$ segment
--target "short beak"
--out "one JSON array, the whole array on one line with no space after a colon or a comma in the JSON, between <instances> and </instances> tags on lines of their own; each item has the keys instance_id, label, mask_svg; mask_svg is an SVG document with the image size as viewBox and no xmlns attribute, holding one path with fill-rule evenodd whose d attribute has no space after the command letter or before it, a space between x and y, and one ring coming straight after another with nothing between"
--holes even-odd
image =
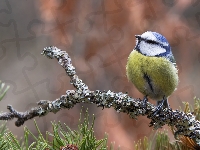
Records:
<instances>
[{"instance_id":1,"label":"short beak","mask_svg":"<svg viewBox=\"0 0 200 150\"><path fill-rule=\"evenodd\" d=\"M141 38L141 35L135 35L136 38L139 39Z\"/></svg>"}]
</instances>

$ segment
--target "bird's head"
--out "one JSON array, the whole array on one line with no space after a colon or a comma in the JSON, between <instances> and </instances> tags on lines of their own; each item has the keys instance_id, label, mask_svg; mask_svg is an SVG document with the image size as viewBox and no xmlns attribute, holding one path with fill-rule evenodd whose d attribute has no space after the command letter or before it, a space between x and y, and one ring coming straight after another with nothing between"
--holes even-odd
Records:
<instances>
[{"instance_id":1,"label":"bird's head","mask_svg":"<svg viewBox=\"0 0 200 150\"><path fill-rule=\"evenodd\" d=\"M168 57L168 55L171 55L171 48L166 38L162 35L156 32L148 31L140 35L136 35L136 43L135 50L136 50L142 54L146 56L166 57Z\"/></svg>"}]
</instances>

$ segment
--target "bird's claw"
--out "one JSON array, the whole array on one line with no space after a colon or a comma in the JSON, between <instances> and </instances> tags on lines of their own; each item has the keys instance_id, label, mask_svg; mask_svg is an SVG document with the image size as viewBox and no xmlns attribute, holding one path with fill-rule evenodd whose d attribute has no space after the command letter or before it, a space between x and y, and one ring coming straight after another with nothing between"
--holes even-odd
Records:
<instances>
[{"instance_id":1,"label":"bird's claw","mask_svg":"<svg viewBox=\"0 0 200 150\"><path fill-rule=\"evenodd\" d=\"M147 106L148 99L147 96L144 96L143 101L142 99L143 103L143 107L146 108Z\"/></svg>"},{"instance_id":2,"label":"bird's claw","mask_svg":"<svg viewBox=\"0 0 200 150\"><path fill-rule=\"evenodd\" d=\"M153 113L152 118L154 118L161 110L165 108L169 108L169 105L167 100L164 96L163 99L164 100L158 101L156 109Z\"/></svg>"}]
</instances>

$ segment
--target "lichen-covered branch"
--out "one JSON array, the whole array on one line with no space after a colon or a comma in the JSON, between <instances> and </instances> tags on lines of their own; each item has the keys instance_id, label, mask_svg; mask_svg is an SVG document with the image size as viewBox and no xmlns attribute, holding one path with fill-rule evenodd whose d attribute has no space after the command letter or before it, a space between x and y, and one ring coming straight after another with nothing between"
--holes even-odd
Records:
<instances>
[{"instance_id":1,"label":"lichen-covered branch","mask_svg":"<svg viewBox=\"0 0 200 150\"><path fill-rule=\"evenodd\" d=\"M73 84L76 90L67 90L65 95L63 95L59 98L53 101L45 100L40 100L37 107L31 109L25 112L19 112L15 110L12 106L8 106L9 113L4 113L0 114L0 120L10 120L17 117L17 121L15 122L16 126L20 126L24 124L24 122L37 116L41 117L51 112L55 113L62 109L70 109L74 107L78 103L88 103L95 104L99 107L105 108L109 108L113 107L117 112L127 113L130 117L135 119L139 116L146 116L151 119L150 126L152 126L156 129L161 127L166 124L172 126L176 128L175 136L184 135L193 139L200 146L200 121L195 120L195 116L190 113L185 113L177 110L167 109L162 109L155 115L156 106L144 100L136 99L132 98L126 94L121 92L117 93L112 91L102 91L98 90L94 91L90 91L87 85L80 80L76 74L75 69L71 62L71 59L67 53L55 47L51 46L44 49L42 54L51 59L56 58L58 62L65 70L67 74L71 79L71 84Z\"/></svg>"}]
</instances>

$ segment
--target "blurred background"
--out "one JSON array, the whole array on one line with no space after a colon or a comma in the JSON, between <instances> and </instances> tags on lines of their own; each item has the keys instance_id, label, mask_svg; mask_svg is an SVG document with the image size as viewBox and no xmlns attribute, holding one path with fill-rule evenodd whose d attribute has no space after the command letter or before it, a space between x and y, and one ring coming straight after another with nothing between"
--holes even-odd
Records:
<instances>
[{"instance_id":1,"label":"blurred background","mask_svg":"<svg viewBox=\"0 0 200 150\"><path fill-rule=\"evenodd\" d=\"M194 103L193 97L200 97L199 87L200 85L200 42L199 38L200 34L200 5L199 1L173 0L150 1L140 0L84 0L80 1L76 0L64 1L66 0L32 1L10 1L6 0L0 2L0 79L11 87L0 105L1 111L7 111L6 106L10 104L19 111L25 111L36 106L36 102L43 99L48 100L54 100L64 94L66 90L74 88L69 83L69 78L65 75L65 71L58 65L56 60L50 60L40 55L44 47L53 45L67 52L72 58L72 63L76 67L77 75L89 86L90 90L111 90L117 92L128 92L131 97L138 98L143 98L143 95L139 93L135 87L127 80L125 70L128 55L135 46L135 34L141 34L148 30L159 32L167 38L170 44L178 66L180 82L176 90L169 99L170 106L174 109L178 109L183 106L182 102ZM148 126L150 121L144 117L140 117L136 120L130 119L126 114L118 113L113 109L107 109L97 108L96 105L80 104L69 110L63 110L55 114L51 113L44 117L39 118L35 118L39 127L45 135L46 130L52 131L51 125L51 121L58 121L65 122L71 129L77 129L77 127L81 106L84 106L83 110L88 108L92 119L92 114L95 114L95 134L98 139L104 137L105 131L109 136L109 142L115 142L116 148L119 144L123 150L128 150L133 149L133 142L145 136L148 136L154 131ZM23 127L16 127L13 120L7 123L10 130L20 138L23 134L23 129L26 125L33 133L38 134L32 120L27 121ZM170 139L174 140L172 134ZM169 129L166 125L164 128Z\"/></svg>"}]
</instances>

